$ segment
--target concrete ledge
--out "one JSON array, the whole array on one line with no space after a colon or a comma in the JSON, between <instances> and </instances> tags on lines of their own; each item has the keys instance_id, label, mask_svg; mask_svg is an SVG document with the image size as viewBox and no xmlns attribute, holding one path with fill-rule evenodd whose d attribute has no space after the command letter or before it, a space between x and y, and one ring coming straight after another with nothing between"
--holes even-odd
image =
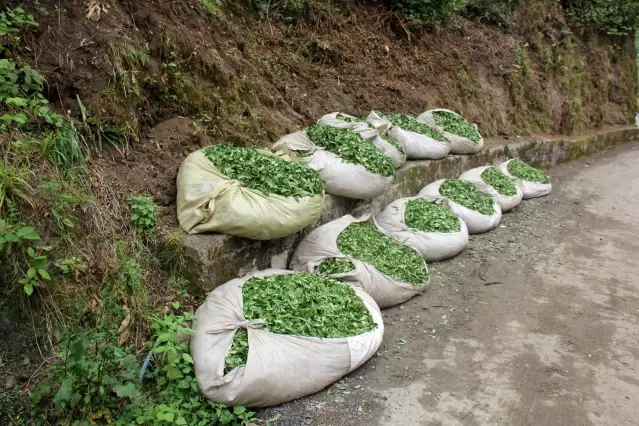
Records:
<instances>
[{"instance_id":1,"label":"concrete ledge","mask_svg":"<svg viewBox=\"0 0 639 426\"><path fill-rule=\"evenodd\" d=\"M602 131L585 136L547 139L542 138L502 143L488 140L483 151L473 155L463 156L457 155L434 161L412 161L407 163L398 171L392 186L384 194L371 200L359 201L328 195L322 217L314 224L294 235L282 239L269 241L254 241L226 235L214 234L189 235L185 240L185 251L192 274L190 281L199 291L207 292L227 281L255 270L272 267L286 268L293 251L302 238L316 227L346 214L359 215L366 213L376 214L395 199L414 195L427 184L437 179L457 177L466 170L489 164L495 165L510 158L518 158L534 166L546 168L605 150L621 144L639 141L639 129L629 127Z\"/></svg>"}]
</instances>

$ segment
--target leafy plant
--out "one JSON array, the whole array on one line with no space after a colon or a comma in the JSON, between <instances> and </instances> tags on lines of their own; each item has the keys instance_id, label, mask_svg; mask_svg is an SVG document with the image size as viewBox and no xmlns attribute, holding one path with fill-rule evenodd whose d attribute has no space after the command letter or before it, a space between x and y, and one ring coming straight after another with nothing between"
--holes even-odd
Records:
<instances>
[{"instance_id":1,"label":"leafy plant","mask_svg":"<svg viewBox=\"0 0 639 426\"><path fill-rule=\"evenodd\" d=\"M38 27L39 25L32 14L27 14L24 9L17 7L19 8L12 9L8 8L0 12L0 51L9 46L7 42L14 48L18 46L19 38L14 35L30 27Z\"/></svg>"},{"instance_id":2,"label":"leafy plant","mask_svg":"<svg viewBox=\"0 0 639 426\"><path fill-rule=\"evenodd\" d=\"M382 273L396 280L410 283L414 285L420 285L427 281L428 271L421 255L409 246L403 244L378 230L376 226L369 222L357 222L350 225L340 233L337 239L338 250L351 257L370 264Z\"/></svg>"},{"instance_id":3,"label":"leafy plant","mask_svg":"<svg viewBox=\"0 0 639 426\"><path fill-rule=\"evenodd\" d=\"M157 220L156 211L156 206L152 197L144 196L132 196L130 200L131 204L131 220L135 225L139 232L146 233L150 232L155 228Z\"/></svg>"},{"instance_id":4,"label":"leafy plant","mask_svg":"<svg viewBox=\"0 0 639 426\"><path fill-rule=\"evenodd\" d=\"M299 163L268 155L254 148L235 147L230 145L223 144L205 148L203 152L205 155L221 173L249 188L260 191L267 195L272 194L301 197L314 196L322 193L326 184L317 172Z\"/></svg>"},{"instance_id":5,"label":"leafy plant","mask_svg":"<svg viewBox=\"0 0 639 426\"><path fill-rule=\"evenodd\" d=\"M475 128L473 124L466 120L462 116L445 111L437 111L433 113L433 117L437 125L447 132L469 139L474 143L477 144L481 141L481 137Z\"/></svg>"},{"instance_id":6,"label":"leafy plant","mask_svg":"<svg viewBox=\"0 0 639 426\"><path fill-rule=\"evenodd\" d=\"M408 201L405 206L404 221L407 226L425 232L436 232L445 233L458 232L461 230L460 219L452 213L441 206L441 202L417 198Z\"/></svg>"},{"instance_id":7,"label":"leafy plant","mask_svg":"<svg viewBox=\"0 0 639 426\"><path fill-rule=\"evenodd\" d=\"M517 189L511 179L495 167L488 167L483 171L481 175L481 179L486 183L492 187L500 194L506 196L513 196L517 194Z\"/></svg>"},{"instance_id":8,"label":"leafy plant","mask_svg":"<svg viewBox=\"0 0 639 426\"><path fill-rule=\"evenodd\" d=\"M464 6L467 0L392 0L387 2L391 9L395 10L405 15L413 24L424 24L430 27L438 27L446 23L457 14L460 9Z\"/></svg>"},{"instance_id":9,"label":"leafy plant","mask_svg":"<svg viewBox=\"0 0 639 426\"><path fill-rule=\"evenodd\" d=\"M355 270L355 268L351 261L347 259L334 258L330 258L324 260L317 265L316 271L317 273L325 275L342 274L351 272Z\"/></svg>"},{"instance_id":10,"label":"leafy plant","mask_svg":"<svg viewBox=\"0 0 639 426\"><path fill-rule=\"evenodd\" d=\"M480 22L484 22L488 24L495 25L501 28L510 28L513 23L510 17L510 12L512 7L521 3L521 0L470 0L462 10L462 14L468 18Z\"/></svg>"},{"instance_id":11,"label":"leafy plant","mask_svg":"<svg viewBox=\"0 0 639 426\"><path fill-rule=\"evenodd\" d=\"M27 257L28 268L24 277L17 282L22 285L24 290L27 295L32 295L34 288L41 286L43 281L48 281L52 280L46 268L49 261L47 256L36 252L32 247L27 247Z\"/></svg>"},{"instance_id":12,"label":"leafy plant","mask_svg":"<svg viewBox=\"0 0 639 426\"><path fill-rule=\"evenodd\" d=\"M61 231L75 228L74 218L75 210L82 205L85 201L84 197L67 188L63 188L61 183L56 181L41 183L38 188L42 197L47 201L50 207L52 216Z\"/></svg>"},{"instance_id":13,"label":"leafy plant","mask_svg":"<svg viewBox=\"0 0 639 426\"><path fill-rule=\"evenodd\" d=\"M377 325L361 300L352 288L338 281L319 275L300 272L290 274L273 276L262 278L251 277L242 287L244 317L248 320L261 319L265 321L265 328L270 332L289 335L329 338L338 338L358 335L374 329ZM236 333L230 352L232 359L230 365L245 365L248 346L245 333Z\"/></svg>"},{"instance_id":14,"label":"leafy plant","mask_svg":"<svg viewBox=\"0 0 639 426\"><path fill-rule=\"evenodd\" d=\"M414 118L404 114L390 114L378 113L383 116L384 116L394 125L404 130L410 131L422 134L435 140L447 142L447 138L440 132L429 125L419 122Z\"/></svg>"},{"instance_id":15,"label":"leafy plant","mask_svg":"<svg viewBox=\"0 0 639 426\"><path fill-rule=\"evenodd\" d=\"M361 165L373 173L388 177L394 176L396 168L392 160L373 144L365 140L355 131L348 129L334 127L326 125L314 125L307 128L306 132L309 138L314 144L327 150L338 156L347 162Z\"/></svg>"},{"instance_id":16,"label":"leafy plant","mask_svg":"<svg viewBox=\"0 0 639 426\"><path fill-rule=\"evenodd\" d=\"M478 212L484 215L492 215L495 213L494 202L492 198L482 193L471 183L455 179L446 179L441 185L438 192L443 196L465 207Z\"/></svg>"},{"instance_id":17,"label":"leafy plant","mask_svg":"<svg viewBox=\"0 0 639 426\"><path fill-rule=\"evenodd\" d=\"M29 170L23 167L19 167L0 163L0 213L6 201L10 201L14 203L20 201L30 205L33 205L31 197L32 189L29 183Z\"/></svg>"},{"instance_id":18,"label":"leafy plant","mask_svg":"<svg viewBox=\"0 0 639 426\"><path fill-rule=\"evenodd\" d=\"M30 241L35 241L40 240L40 235L38 235L33 227L14 225L10 225L4 220L0 218L0 252L6 249L13 244L26 243Z\"/></svg>"},{"instance_id":19,"label":"leafy plant","mask_svg":"<svg viewBox=\"0 0 639 426\"><path fill-rule=\"evenodd\" d=\"M516 158L508 163L508 172L513 176L522 180L536 182L546 184L550 183L550 178L548 174L542 170L532 167L521 161Z\"/></svg>"},{"instance_id":20,"label":"leafy plant","mask_svg":"<svg viewBox=\"0 0 639 426\"><path fill-rule=\"evenodd\" d=\"M565 0L561 2L565 9L565 13L568 21L582 33L589 31L595 31L614 36L625 36L634 35L639 22L639 4L634 0Z\"/></svg>"}]
</instances>

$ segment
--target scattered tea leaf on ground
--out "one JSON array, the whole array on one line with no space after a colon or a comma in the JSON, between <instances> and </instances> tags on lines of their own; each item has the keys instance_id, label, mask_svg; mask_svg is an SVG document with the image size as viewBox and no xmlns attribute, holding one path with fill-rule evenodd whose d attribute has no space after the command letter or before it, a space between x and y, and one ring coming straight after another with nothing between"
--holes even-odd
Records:
<instances>
[{"instance_id":1,"label":"scattered tea leaf on ground","mask_svg":"<svg viewBox=\"0 0 639 426\"><path fill-rule=\"evenodd\" d=\"M331 258L323 260L317 267L315 272L326 275L338 274L342 274L354 271L355 268L351 261L347 259Z\"/></svg>"},{"instance_id":2,"label":"scattered tea leaf on ground","mask_svg":"<svg viewBox=\"0 0 639 426\"><path fill-rule=\"evenodd\" d=\"M384 274L396 280L410 283L414 285L420 285L427 281L428 272L423 259L419 253L408 246L403 244L378 230L376 226L370 222L357 222L350 225L340 233L337 239L337 246L341 252L354 258L371 265Z\"/></svg>"},{"instance_id":3,"label":"scattered tea leaf on ground","mask_svg":"<svg viewBox=\"0 0 639 426\"><path fill-rule=\"evenodd\" d=\"M350 129L339 128L327 125L313 125L305 129L310 140L315 144L340 157L344 160L348 162L361 165L373 173L389 177L394 176L396 168L391 159L372 143L363 139L360 134Z\"/></svg>"},{"instance_id":4,"label":"scattered tea leaf on ground","mask_svg":"<svg viewBox=\"0 0 639 426\"><path fill-rule=\"evenodd\" d=\"M521 161L516 158L508 163L508 172L513 176L522 180L536 182L544 184L550 183L550 178L548 174L542 170L532 167Z\"/></svg>"},{"instance_id":5,"label":"scattered tea leaf on ground","mask_svg":"<svg viewBox=\"0 0 639 426\"><path fill-rule=\"evenodd\" d=\"M509 177L495 167L488 167L482 172L481 177L483 181L492 187L500 194L506 196L513 196L517 194L517 189L515 185Z\"/></svg>"},{"instance_id":6,"label":"scattered tea leaf on ground","mask_svg":"<svg viewBox=\"0 0 639 426\"><path fill-rule=\"evenodd\" d=\"M421 123L414 118L404 114L391 114L380 113L381 116L385 116L392 124L404 130L410 131L422 134L429 137L434 140L448 142L447 138L440 132L427 124Z\"/></svg>"},{"instance_id":7,"label":"scattered tea leaf on ground","mask_svg":"<svg viewBox=\"0 0 639 426\"><path fill-rule=\"evenodd\" d=\"M242 287L244 317L248 320L261 319L265 321L265 329L274 333L290 335L329 338L340 338L354 336L370 331L377 326L362 300L350 286L321 275L302 272L260 278L252 277ZM248 343L246 331L242 334L239 329L233 341L227 360L225 371L246 363L248 351Z\"/></svg>"},{"instance_id":8,"label":"scattered tea leaf on ground","mask_svg":"<svg viewBox=\"0 0 639 426\"><path fill-rule=\"evenodd\" d=\"M494 202L492 198L480 192L472 183L455 179L447 179L440 185L439 192L442 196L448 198L456 203L485 215L492 215L495 213L494 206Z\"/></svg>"},{"instance_id":9,"label":"scattered tea leaf on ground","mask_svg":"<svg viewBox=\"0 0 639 426\"><path fill-rule=\"evenodd\" d=\"M267 195L274 194L285 196L296 196L303 197L321 194L326 184L317 172L309 168L303 164L267 155L253 148L237 147L225 144L221 144L205 148L203 151L205 155L221 173L249 188L260 191Z\"/></svg>"},{"instance_id":10,"label":"scattered tea leaf on ground","mask_svg":"<svg viewBox=\"0 0 639 426\"><path fill-rule=\"evenodd\" d=\"M460 115L445 111L435 111L432 115L437 125L445 131L463 137L470 139L473 143L477 144L481 141L481 137L475 128L475 126Z\"/></svg>"},{"instance_id":11,"label":"scattered tea leaf on ground","mask_svg":"<svg viewBox=\"0 0 639 426\"><path fill-rule=\"evenodd\" d=\"M452 213L443 208L440 202L436 201L431 201L423 199L414 199L406 202L404 217L404 221L407 226L425 232L438 232L445 233L458 232L461 230L460 219Z\"/></svg>"}]
</instances>

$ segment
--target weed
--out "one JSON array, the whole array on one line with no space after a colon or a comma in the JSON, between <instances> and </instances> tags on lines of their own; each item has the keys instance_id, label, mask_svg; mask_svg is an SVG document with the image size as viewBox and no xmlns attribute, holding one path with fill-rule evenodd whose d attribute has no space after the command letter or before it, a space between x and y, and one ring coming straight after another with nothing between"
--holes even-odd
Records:
<instances>
[{"instance_id":1,"label":"weed","mask_svg":"<svg viewBox=\"0 0 639 426\"><path fill-rule=\"evenodd\" d=\"M190 266L187 259L185 250L184 241L186 234L179 230L168 234L164 238L164 245L159 249L158 258L160 265L172 275L181 277L187 275L189 272Z\"/></svg>"},{"instance_id":2,"label":"weed","mask_svg":"<svg viewBox=\"0 0 639 426\"><path fill-rule=\"evenodd\" d=\"M6 163L4 164L0 163L0 211L2 211L6 199L15 204L21 202L33 206L32 193L32 189L29 183L30 172L27 168L16 166Z\"/></svg>"},{"instance_id":3,"label":"weed","mask_svg":"<svg viewBox=\"0 0 639 426\"><path fill-rule=\"evenodd\" d=\"M144 234L152 232L155 229L157 220L156 213L156 206L152 197L144 196L133 196L130 198L131 208L131 220L134 224L139 232Z\"/></svg>"}]
</instances>

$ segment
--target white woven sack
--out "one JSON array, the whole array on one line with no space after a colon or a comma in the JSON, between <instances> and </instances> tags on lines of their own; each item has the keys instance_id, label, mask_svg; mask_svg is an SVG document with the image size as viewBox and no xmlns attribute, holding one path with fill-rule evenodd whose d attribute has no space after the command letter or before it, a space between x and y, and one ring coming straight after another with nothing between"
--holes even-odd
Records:
<instances>
[{"instance_id":1,"label":"white woven sack","mask_svg":"<svg viewBox=\"0 0 639 426\"><path fill-rule=\"evenodd\" d=\"M450 140L451 143L450 154L471 154L479 152L483 149L484 141L479 133L477 125L473 124L480 138L480 142L476 143L469 139L444 130L439 126L437 124L433 116L433 113L438 111L447 112L457 115L463 118L461 115L453 111L446 109L433 109L420 114L417 118L418 121L432 126L443 132L446 137Z\"/></svg>"},{"instance_id":2,"label":"white woven sack","mask_svg":"<svg viewBox=\"0 0 639 426\"><path fill-rule=\"evenodd\" d=\"M467 226L469 234L477 234L489 231L498 225L502 216L501 208L497 202L493 200L494 213L491 215L485 215L456 203L448 198L449 210L462 219ZM423 188L418 194L418 196L439 197L443 197L439 192L440 185L447 179L441 179L430 184Z\"/></svg>"},{"instance_id":3,"label":"white woven sack","mask_svg":"<svg viewBox=\"0 0 639 426\"><path fill-rule=\"evenodd\" d=\"M409 201L420 198L424 198L430 201L440 200L443 208L448 209L448 201L440 197L410 197L397 199L376 216L376 222L384 231L400 241L411 246L420 253L427 262L444 260L456 256L468 246L468 230L466 224L458 217L461 231L448 233L440 232L428 232L408 227L404 220L406 205Z\"/></svg>"},{"instance_id":4,"label":"white woven sack","mask_svg":"<svg viewBox=\"0 0 639 426\"><path fill-rule=\"evenodd\" d=\"M243 314L242 286L249 278L294 273L293 271L270 269L230 281L211 292L205 301L196 312L196 320L193 326L195 333L191 340L191 354L194 361L196 378L203 394L213 401L229 405L245 405L251 407L266 407L281 404L319 391L364 364L378 349L382 341L384 329L381 313L372 298L357 286L352 287L370 313L377 327L370 331L356 336L344 338L328 338L306 337L278 334L264 330L262 320L247 321ZM240 328L247 329L249 346L247 363L224 375L225 360L236 332Z\"/></svg>"},{"instance_id":5,"label":"white woven sack","mask_svg":"<svg viewBox=\"0 0 639 426\"><path fill-rule=\"evenodd\" d=\"M512 196L501 195L496 189L484 181L481 176L484 171L491 166L485 166L472 169L462 174L459 179L473 183L479 190L495 199L499 204L503 213L511 210L520 204L523 198L523 192L519 181L512 182L516 188L516 194Z\"/></svg>"},{"instance_id":6,"label":"white woven sack","mask_svg":"<svg viewBox=\"0 0 639 426\"><path fill-rule=\"evenodd\" d=\"M546 196L550 194L552 190L552 183L545 184L537 182L531 181L527 181L519 179L515 177L515 179L518 179L523 192L523 199L527 199L541 197ZM499 169L508 176L513 177L508 170L508 163L513 160L509 160L504 162L499 165Z\"/></svg>"},{"instance_id":7,"label":"white woven sack","mask_svg":"<svg viewBox=\"0 0 639 426\"><path fill-rule=\"evenodd\" d=\"M344 116L353 119L359 118L338 112L334 112L323 116L318 120L318 124L328 125L335 127L352 129L360 134L365 140L369 140L390 158L397 167L401 167L406 162L406 154L398 149L380 135L387 130L381 126L379 129L369 127L368 123L364 121L353 122L342 120L337 116Z\"/></svg>"},{"instance_id":8,"label":"white woven sack","mask_svg":"<svg viewBox=\"0 0 639 426\"><path fill-rule=\"evenodd\" d=\"M434 159L440 159L446 157L450 151L451 144L446 141L439 141L422 134L405 130L393 125L387 118L379 116L375 111L371 111L366 120L377 129L384 127L387 128L387 135L401 145L404 149L407 159L411 160Z\"/></svg>"},{"instance_id":9,"label":"white woven sack","mask_svg":"<svg viewBox=\"0 0 639 426\"><path fill-rule=\"evenodd\" d=\"M389 186L393 178L380 175L372 172L361 165L347 162L340 157L314 144L303 130L283 137L272 146L273 150L281 150L305 163L311 168L317 171L326 182L326 193L357 199L371 199L383 193ZM295 151L306 151L311 153L310 155L298 156Z\"/></svg>"},{"instance_id":10,"label":"white woven sack","mask_svg":"<svg viewBox=\"0 0 639 426\"><path fill-rule=\"evenodd\" d=\"M425 282L417 286L410 283L398 281L384 274L371 265L346 255L337 248L337 239L340 233L353 223L366 221L370 219L370 215L366 215L356 219L349 214L338 219L321 226L312 231L297 247L291 259L290 267L295 270L313 272L323 260L331 258L342 258L350 260L355 267L355 271L349 273L331 275L331 277L348 282L356 282L362 285L363 289L373 298L380 308L386 308L402 303L423 292L427 286L430 278Z\"/></svg>"}]
</instances>

